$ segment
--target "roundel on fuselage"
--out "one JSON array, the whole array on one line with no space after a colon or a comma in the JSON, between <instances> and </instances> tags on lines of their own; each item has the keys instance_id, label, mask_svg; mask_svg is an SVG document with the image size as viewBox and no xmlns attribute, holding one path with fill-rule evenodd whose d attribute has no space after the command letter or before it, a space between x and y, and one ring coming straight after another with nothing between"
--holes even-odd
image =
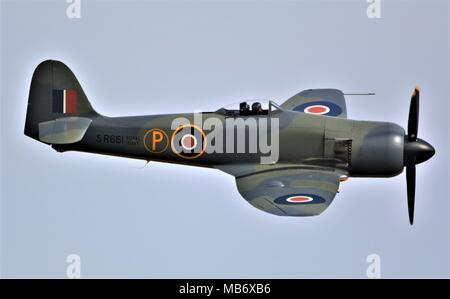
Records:
<instances>
[{"instance_id":1,"label":"roundel on fuselage","mask_svg":"<svg viewBox=\"0 0 450 299\"><path fill-rule=\"evenodd\" d=\"M194 125L189 124L178 127L174 132L171 139L171 147L173 152L179 156L188 159L194 159L200 157L204 152L206 148L207 143L205 134L202 129Z\"/></svg>"}]
</instances>

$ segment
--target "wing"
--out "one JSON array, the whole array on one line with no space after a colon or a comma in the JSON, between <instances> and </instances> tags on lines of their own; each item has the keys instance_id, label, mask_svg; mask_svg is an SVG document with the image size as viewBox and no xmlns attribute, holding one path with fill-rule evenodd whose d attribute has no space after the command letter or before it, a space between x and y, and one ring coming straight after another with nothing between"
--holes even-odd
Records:
<instances>
[{"instance_id":1,"label":"wing","mask_svg":"<svg viewBox=\"0 0 450 299\"><path fill-rule=\"evenodd\" d=\"M342 91L335 89L310 89L301 92L284 102L281 106L283 108L300 112L330 116L343 118L347 118L346 104L344 95Z\"/></svg>"},{"instance_id":2,"label":"wing","mask_svg":"<svg viewBox=\"0 0 450 299\"><path fill-rule=\"evenodd\" d=\"M320 170L290 169L285 169L256 173L235 178L240 193L250 204L259 209L269 213L281 216L308 216L319 215L330 205L338 191L341 174L337 172Z\"/></svg>"}]
</instances>

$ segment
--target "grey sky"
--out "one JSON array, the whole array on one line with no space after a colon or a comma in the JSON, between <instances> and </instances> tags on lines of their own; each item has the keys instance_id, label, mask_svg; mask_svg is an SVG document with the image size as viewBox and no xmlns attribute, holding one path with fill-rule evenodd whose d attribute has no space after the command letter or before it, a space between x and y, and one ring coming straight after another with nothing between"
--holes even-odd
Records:
<instances>
[{"instance_id":1,"label":"grey sky","mask_svg":"<svg viewBox=\"0 0 450 299\"><path fill-rule=\"evenodd\" d=\"M63 1L1 1L1 275L5 277L65 277L67 255L74 253L81 256L82 277L271 277L286 278L319 277L365 277L368 254L380 254L382 277L448 277L450 273L449 160L450 5L448 1L382 1L382 19L369 19L366 15L367 1L218 2L82 1L81 19L68 19L65 12L67 4ZM314 218L283 218L264 213L251 206L238 194L233 177L215 170L155 163L144 166L146 162L73 152L58 154L49 147L23 135L26 106L32 72L38 63L49 58L64 61L75 73L95 109L102 114L111 116L170 113L213 110L244 98L270 98L280 103L303 89L332 87L348 92L377 92L375 97L346 97L349 118L391 121L406 126L411 91L418 82L422 86L419 136L437 148L435 157L417 167L416 216L413 228L408 223L405 174L389 179L352 179L341 185L340 192L328 210Z\"/></svg>"}]
</instances>

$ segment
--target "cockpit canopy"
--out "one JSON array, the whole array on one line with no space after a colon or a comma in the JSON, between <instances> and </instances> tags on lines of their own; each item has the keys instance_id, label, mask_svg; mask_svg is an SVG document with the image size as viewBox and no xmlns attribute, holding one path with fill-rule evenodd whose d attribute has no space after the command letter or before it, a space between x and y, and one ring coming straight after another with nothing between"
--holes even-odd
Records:
<instances>
[{"instance_id":1,"label":"cockpit canopy","mask_svg":"<svg viewBox=\"0 0 450 299\"><path fill-rule=\"evenodd\" d=\"M272 101L268 100L251 100L232 104L218 110L217 113L223 114L229 116L251 116L268 115L272 112L276 110L281 109L277 104Z\"/></svg>"}]
</instances>

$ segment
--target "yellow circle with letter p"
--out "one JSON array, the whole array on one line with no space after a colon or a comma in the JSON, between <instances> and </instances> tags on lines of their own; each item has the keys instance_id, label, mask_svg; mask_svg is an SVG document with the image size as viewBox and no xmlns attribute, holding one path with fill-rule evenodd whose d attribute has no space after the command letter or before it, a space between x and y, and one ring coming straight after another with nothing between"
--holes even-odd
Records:
<instances>
[{"instance_id":1,"label":"yellow circle with letter p","mask_svg":"<svg viewBox=\"0 0 450 299\"><path fill-rule=\"evenodd\" d=\"M147 150L153 153L160 153L164 152L167 148L169 144L169 141L167 133L161 129L157 128L155 128L147 131L144 136L144 145Z\"/></svg>"}]
</instances>

